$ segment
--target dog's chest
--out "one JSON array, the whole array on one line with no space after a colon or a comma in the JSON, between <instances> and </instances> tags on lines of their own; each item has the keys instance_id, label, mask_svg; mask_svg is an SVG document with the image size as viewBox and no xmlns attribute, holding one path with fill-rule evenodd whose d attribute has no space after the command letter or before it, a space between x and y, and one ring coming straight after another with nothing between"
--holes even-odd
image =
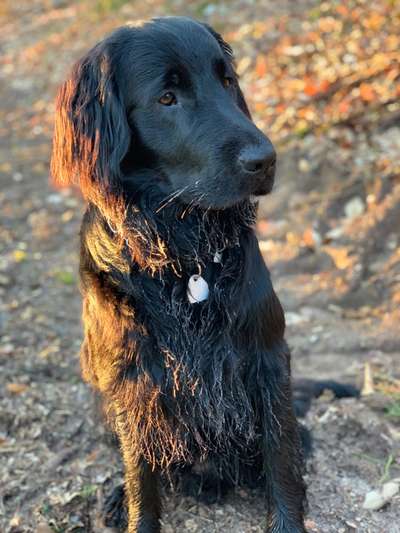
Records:
<instances>
[{"instance_id":1,"label":"dog's chest","mask_svg":"<svg viewBox=\"0 0 400 533\"><path fill-rule=\"evenodd\" d=\"M238 247L218 254L212 253L207 261L187 263L179 274L172 270L162 278L140 275L132 280L136 293L132 303L140 330L144 332L142 342L138 344L140 353L140 345L153 347L152 365L157 367L156 375L162 375L168 382L170 374L179 375L181 380L204 381L204 377L212 366L216 365L215 372L224 380L224 375L239 371L247 353L238 348L237 338L239 333L237 322L244 305L239 299L241 284L242 250ZM141 359L139 352L138 357L139 363Z\"/></svg>"},{"instance_id":2,"label":"dog's chest","mask_svg":"<svg viewBox=\"0 0 400 533\"><path fill-rule=\"evenodd\" d=\"M204 435L209 435L216 449L222 449L230 439L242 438L245 443L254 433L254 418L247 380L249 366L255 359L253 346L240 347L238 341L237 317L240 307L236 292L241 278L232 274L239 274L240 261L215 262L212 268L203 270L201 274L209 289L208 297L200 302L192 302L188 295L188 285L192 274L186 273L180 277L174 276L162 280L142 281L142 293L145 297L140 303L140 314L148 339L143 338L143 353L139 350L135 364L145 367L146 373L160 392L159 400L171 426L178 429L177 441L183 441L186 449L211 447L211 443L202 441ZM148 351L149 340L152 347L151 355Z\"/></svg>"},{"instance_id":3,"label":"dog's chest","mask_svg":"<svg viewBox=\"0 0 400 533\"><path fill-rule=\"evenodd\" d=\"M200 260L184 261L179 262L180 271L173 267L163 275L151 277L141 274L133 279L133 283L136 287L136 297L133 301L133 305L139 313L148 330L153 332L154 337L158 337L164 326L170 331L175 326L177 334L182 331L183 324L191 332L198 337L213 329L217 323L226 323L226 328L219 333L227 334L227 327L231 325L240 308L240 303L237 296L240 291L242 263L242 252L239 246L234 249L211 252ZM155 332L153 322L159 323Z\"/></svg>"}]
</instances>

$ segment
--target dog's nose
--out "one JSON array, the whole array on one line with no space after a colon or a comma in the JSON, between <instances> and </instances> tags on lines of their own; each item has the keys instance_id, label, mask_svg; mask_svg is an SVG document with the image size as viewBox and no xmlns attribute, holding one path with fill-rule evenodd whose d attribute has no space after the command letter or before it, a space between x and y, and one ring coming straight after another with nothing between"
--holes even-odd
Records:
<instances>
[{"instance_id":1,"label":"dog's nose","mask_svg":"<svg viewBox=\"0 0 400 533\"><path fill-rule=\"evenodd\" d=\"M273 172L276 161L276 153L271 143L260 145L256 145L247 147L240 152L238 160L243 170L250 175Z\"/></svg>"}]
</instances>

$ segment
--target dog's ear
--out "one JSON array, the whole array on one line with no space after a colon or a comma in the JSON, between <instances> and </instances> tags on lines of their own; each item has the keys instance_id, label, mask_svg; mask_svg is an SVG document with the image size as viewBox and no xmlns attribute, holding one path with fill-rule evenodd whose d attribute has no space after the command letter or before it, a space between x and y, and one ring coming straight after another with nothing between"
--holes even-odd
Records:
<instances>
[{"instance_id":1,"label":"dog's ear","mask_svg":"<svg viewBox=\"0 0 400 533\"><path fill-rule=\"evenodd\" d=\"M73 67L70 77L60 88L56 103L55 127L51 165L51 172L54 183L60 186L79 185L85 198L93 200L102 197L118 196L120 188L120 164L129 149L131 133L128 125L122 97L115 75L115 59L112 54L112 49L108 45L106 40L95 47Z\"/></svg>"},{"instance_id":2,"label":"dog's ear","mask_svg":"<svg viewBox=\"0 0 400 533\"><path fill-rule=\"evenodd\" d=\"M223 37L210 26L207 24L203 23L204 27L210 32L217 41L220 47L224 54L228 58L234 69L234 56L232 47L223 39ZM237 86L237 91L238 95L237 97L238 101L238 105L243 112L251 119L251 115L242 91L238 83ZM239 75L235 74L237 79L238 81L238 76Z\"/></svg>"}]
</instances>

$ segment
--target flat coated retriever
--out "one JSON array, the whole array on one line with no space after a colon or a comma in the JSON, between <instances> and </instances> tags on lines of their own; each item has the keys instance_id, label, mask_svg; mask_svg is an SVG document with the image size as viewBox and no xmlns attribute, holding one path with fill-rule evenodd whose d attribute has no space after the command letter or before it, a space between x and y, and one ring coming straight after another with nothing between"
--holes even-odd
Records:
<instances>
[{"instance_id":1,"label":"flat coated retriever","mask_svg":"<svg viewBox=\"0 0 400 533\"><path fill-rule=\"evenodd\" d=\"M284 339L284 313L275 293L254 232L258 197L272 191L276 154L270 141L253 123L235 73L231 48L211 27L184 17L157 18L140 26L120 28L96 46L77 63L58 94L51 174L58 185L79 185L87 204L81 230L80 274L83 297L84 340L80 354L84 379L101 393L107 414L120 443L126 470L125 489L118 488L108 503L106 524L127 527L129 532L152 533L160 531L161 508L159 478L169 472L180 474L182 487L209 500L229 487L246 483L263 485L266 496L265 530L276 533L304 532L305 485L302 478L303 458L292 398L289 349Z\"/></svg>"}]
</instances>

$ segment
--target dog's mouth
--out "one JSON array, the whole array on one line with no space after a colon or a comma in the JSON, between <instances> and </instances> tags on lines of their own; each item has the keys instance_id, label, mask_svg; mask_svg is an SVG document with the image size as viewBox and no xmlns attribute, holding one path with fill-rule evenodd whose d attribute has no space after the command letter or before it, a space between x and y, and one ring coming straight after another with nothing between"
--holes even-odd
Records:
<instances>
[{"instance_id":1,"label":"dog's mouth","mask_svg":"<svg viewBox=\"0 0 400 533\"><path fill-rule=\"evenodd\" d=\"M261 197L271 193L274 185L275 179L275 166L272 168L270 168L257 179L255 179L250 196L251 199Z\"/></svg>"},{"instance_id":2,"label":"dog's mouth","mask_svg":"<svg viewBox=\"0 0 400 533\"><path fill-rule=\"evenodd\" d=\"M251 195L253 197L260 197L268 194L272 191L274 184L274 178L273 176L271 177L266 178L268 179L264 179L263 183L257 186Z\"/></svg>"},{"instance_id":3,"label":"dog's mouth","mask_svg":"<svg viewBox=\"0 0 400 533\"><path fill-rule=\"evenodd\" d=\"M181 198L181 202L189 205L189 209L195 206L205 209L214 210L223 210L234 207L249 201L252 203L256 203L272 191L274 184L274 174L268 176L264 175L257 183L253 184L249 187L248 185L241 191L237 190L235 191L231 189L230 194L222 195L212 195L212 198L208 193L201 194L198 198L194 199Z\"/></svg>"},{"instance_id":4,"label":"dog's mouth","mask_svg":"<svg viewBox=\"0 0 400 533\"><path fill-rule=\"evenodd\" d=\"M199 178L192 184L188 184L181 186L171 187L171 192L165 187L165 196L157 209L157 213L168 206L179 204L184 208L184 213L193 211L196 207L201 209L212 210L223 210L247 202L255 203L272 191L275 179L275 164L266 170L264 169L250 177L240 173L236 175L232 183L226 182L225 186L221 186L213 190L206 186L209 180ZM163 172L165 179L164 183L168 183L172 186L172 180L168 179L168 174Z\"/></svg>"}]
</instances>

